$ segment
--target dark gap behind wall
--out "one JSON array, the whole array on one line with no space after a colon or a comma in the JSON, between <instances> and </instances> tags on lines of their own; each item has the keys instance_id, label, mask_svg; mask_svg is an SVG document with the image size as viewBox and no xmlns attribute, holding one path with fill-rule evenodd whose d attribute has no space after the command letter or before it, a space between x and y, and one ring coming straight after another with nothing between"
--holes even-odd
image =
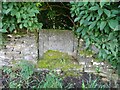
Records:
<instances>
[{"instance_id":1,"label":"dark gap behind wall","mask_svg":"<svg viewBox=\"0 0 120 90\"><path fill-rule=\"evenodd\" d=\"M68 30L72 30L73 24L73 19L70 14L70 3L68 2L45 2L41 4L43 5L41 6L39 6L40 12L38 15L39 22L43 23L43 27L41 28L46 29L55 29Z\"/></svg>"}]
</instances>

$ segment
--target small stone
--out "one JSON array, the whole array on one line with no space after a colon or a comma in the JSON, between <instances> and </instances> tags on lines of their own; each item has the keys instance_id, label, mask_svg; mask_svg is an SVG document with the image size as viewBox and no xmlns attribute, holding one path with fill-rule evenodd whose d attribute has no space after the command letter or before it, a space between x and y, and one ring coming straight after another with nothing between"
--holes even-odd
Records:
<instances>
[{"instance_id":1,"label":"small stone","mask_svg":"<svg viewBox=\"0 0 120 90\"><path fill-rule=\"evenodd\" d=\"M96 66L100 65L100 63L94 62L93 61L93 65L98 65Z\"/></svg>"},{"instance_id":2,"label":"small stone","mask_svg":"<svg viewBox=\"0 0 120 90\"><path fill-rule=\"evenodd\" d=\"M8 38L12 38L13 36L9 34L7 36Z\"/></svg>"},{"instance_id":3,"label":"small stone","mask_svg":"<svg viewBox=\"0 0 120 90\"><path fill-rule=\"evenodd\" d=\"M100 76L107 77L107 75L103 73L99 73Z\"/></svg>"},{"instance_id":4,"label":"small stone","mask_svg":"<svg viewBox=\"0 0 120 90\"><path fill-rule=\"evenodd\" d=\"M93 66L92 65L88 65L89 68Z\"/></svg>"},{"instance_id":5,"label":"small stone","mask_svg":"<svg viewBox=\"0 0 120 90\"><path fill-rule=\"evenodd\" d=\"M85 65L85 62L79 62L79 64Z\"/></svg>"},{"instance_id":6,"label":"small stone","mask_svg":"<svg viewBox=\"0 0 120 90\"><path fill-rule=\"evenodd\" d=\"M103 61L101 64L102 65L104 65Z\"/></svg>"},{"instance_id":7,"label":"small stone","mask_svg":"<svg viewBox=\"0 0 120 90\"><path fill-rule=\"evenodd\" d=\"M25 56L24 59L27 60L32 60L33 59L32 56Z\"/></svg>"},{"instance_id":8,"label":"small stone","mask_svg":"<svg viewBox=\"0 0 120 90\"><path fill-rule=\"evenodd\" d=\"M102 81L107 82L108 82L110 81L106 78L102 78Z\"/></svg>"},{"instance_id":9,"label":"small stone","mask_svg":"<svg viewBox=\"0 0 120 90\"><path fill-rule=\"evenodd\" d=\"M60 73L61 75L61 69L57 69L55 70L59 76Z\"/></svg>"}]
</instances>

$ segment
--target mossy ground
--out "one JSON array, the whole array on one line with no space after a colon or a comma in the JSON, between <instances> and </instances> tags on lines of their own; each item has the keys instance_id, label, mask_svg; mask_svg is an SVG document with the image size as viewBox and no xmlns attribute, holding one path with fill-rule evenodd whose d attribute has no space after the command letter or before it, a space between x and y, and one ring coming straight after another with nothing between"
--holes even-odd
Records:
<instances>
[{"instance_id":1,"label":"mossy ground","mask_svg":"<svg viewBox=\"0 0 120 90\"><path fill-rule=\"evenodd\" d=\"M44 53L43 58L44 59L39 60L37 66L37 68L41 68L53 70L56 69L60 69L65 72L69 70L70 69L81 69L81 66L73 61L71 56L70 56L66 53L61 52L52 50L48 50L48 51ZM69 71L69 75L73 75L71 74L76 75L72 72L70 73ZM67 73L66 75L68 75Z\"/></svg>"}]
</instances>

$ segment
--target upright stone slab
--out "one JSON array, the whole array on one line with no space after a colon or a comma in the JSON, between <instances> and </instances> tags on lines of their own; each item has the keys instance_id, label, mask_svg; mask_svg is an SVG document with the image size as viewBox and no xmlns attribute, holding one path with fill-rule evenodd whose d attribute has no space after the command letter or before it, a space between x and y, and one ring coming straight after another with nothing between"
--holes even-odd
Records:
<instances>
[{"instance_id":1,"label":"upright stone slab","mask_svg":"<svg viewBox=\"0 0 120 90\"><path fill-rule=\"evenodd\" d=\"M47 51L48 50L58 50L62 52L69 53L67 54L74 55L72 54L76 52L76 50L77 44L75 44L76 42L73 32L69 30L56 30L50 29L48 30L41 30L39 36L39 54L41 58L43 54L43 53Z\"/></svg>"}]
</instances>

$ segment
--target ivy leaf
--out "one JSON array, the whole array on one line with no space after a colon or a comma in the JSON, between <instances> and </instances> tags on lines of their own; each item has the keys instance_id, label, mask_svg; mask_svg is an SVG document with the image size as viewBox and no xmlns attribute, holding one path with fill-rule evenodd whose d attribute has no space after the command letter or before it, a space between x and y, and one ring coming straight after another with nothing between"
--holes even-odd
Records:
<instances>
[{"instance_id":1,"label":"ivy leaf","mask_svg":"<svg viewBox=\"0 0 120 90\"><path fill-rule=\"evenodd\" d=\"M100 30L103 30L106 25L106 22L104 21L102 21L100 25Z\"/></svg>"},{"instance_id":2,"label":"ivy leaf","mask_svg":"<svg viewBox=\"0 0 120 90\"><path fill-rule=\"evenodd\" d=\"M90 21L91 17L92 19L92 14L91 14L85 19L88 21Z\"/></svg>"},{"instance_id":3,"label":"ivy leaf","mask_svg":"<svg viewBox=\"0 0 120 90\"><path fill-rule=\"evenodd\" d=\"M105 44L103 44L102 47L102 49L105 49Z\"/></svg>"},{"instance_id":4,"label":"ivy leaf","mask_svg":"<svg viewBox=\"0 0 120 90\"><path fill-rule=\"evenodd\" d=\"M82 6L83 4L83 2L79 2L78 5L78 6Z\"/></svg>"},{"instance_id":5,"label":"ivy leaf","mask_svg":"<svg viewBox=\"0 0 120 90\"><path fill-rule=\"evenodd\" d=\"M76 15L73 13L72 12L71 17L74 17Z\"/></svg>"},{"instance_id":6,"label":"ivy leaf","mask_svg":"<svg viewBox=\"0 0 120 90\"><path fill-rule=\"evenodd\" d=\"M80 17L76 17L78 18L75 18L74 22L76 22L80 20Z\"/></svg>"},{"instance_id":7,"label":"ivy leaf","mask_svg":"<svg viewBox=\"0 0 120 90\"><path fill-rule=\"evenodd\" d=\"M95 24L96 26L96 21L92 22L93 23L89 26L89 30L93 28L94 28Z\"/></svg>"},{"instance_id":8,"label":"ivy leaf","mask_svg":"<svg viewBox=\"0 0 120 90\"><path fill-rule=\"evenodd\" d=\"M2 33L4 33L9 32L5 29L1 29L0 32Z\"/></svg>"},{"instance_id":9,"label":"ivy leaf","mask_svg":"<svg viewBox=\"0 0 120 90\"><path fill-rule=\"evenodd\" d=\"M25 25L23 26L27 28L28 26L26 22L22 25Z\"/></svg>"},{"instance_id":10,"label":"ivy leaf","mask_svg":"<svg viewBox=\"0 0 120 90\"><path fill-rule=\"evenodd\" d=\"M22 14L23 19L26 19L26 15L24 14Z\"/></svg>"},{"instance_id":11,"label":"ivy leaf","mask_svg":"<svg viewBox=\"0 0 120 90\"><path fill-rule=\"evenodd\" d=\"M12 9L11 12L11 16L12 16L16 15L17 11L16 9Z\"/></svg>"},{"instance_id":12,"label":"ivy leaf","mask_svg":"<svg viewBox=\"0 0 120 90\"><path fill-rule=\"evenodd\" d=\"M95 4L95 0L90 0L90 4L93 6Z\"/></svg>"},{"instance_id":13,"label":"ivy leaf","mask_svg":"<svg viewBox=\"0 0 120 90\"><path fill-rule=\"evenodd\" d=\"M20 13L18 11L16 14L17 19L18 18L20 18Z\"/></svg>"},{"instance_id":14,"label":"ivy leaf","mask_svg":"<svg viewBox=\"0 0 120 90\"><path fill-rule=\"evenodd\" d=\"M96 11L94 10L98 10L98 6L94 6L89 9L89 10Z\"/></svg>"},{"instance_id":15,"label":"ivy leaf","mask_svg":"<svg viewBox=\"0 0 120 90\"><path fill-rule=\"evenodd\" d=\"M89 0L84 0L83 4L84 2L84 6L87 5Z\"/></svg>"},{"instance_id":16,"label":"ivy leaf","mask_svg":"<svg viewBox=\"0 0 120 90\"><path fill-rule=\"evenodd\" d=\"M115 30L118 25L118 20L112 20L112 19L108 21L109 26L110 28Z\"/></svg>"},{"instance_id":17,"label":"ivy leaf","mask_svg":"<svg viewBox=\"0 0 120 90\"><path fill-rule=\"evenodd\" d=\"M79 15L85 14L85 11L81 11Z\"/></svg>"},{"instance_id":18,"label":"ivy leaf","mask_svg":"<svg viewBox=\"0 0 120 90\"><path fill-rule=\"evenodd\" d=\"M82 29L83 28L79 27L76 32L79 33Z\"/></svg>"},{"instance_id":19,"label":"ivy leaf","mask_svg":"<svg viewBox=\"0 0 120 90\"><path fill-rule=\"evenodd\" d=\"M70 1L70 4L74 4L75 2L74 1Z\"/></svg>"},{"instance_id":20,"label":"ivy leaf","mask_svg":"<svg viewBox=\"0 0 120 90\"><path fill-rule=\"evenodd\" d=\"M13 26L12 24L9 29L10 29L10 32L12 32L15 28L14 24Z\"/></svg>"},{"instance_id":21,"label":"ivy leaf","mask_svg":"<svg viewBox=\"0 0 120 90\"><path fill-rule=\"evenodd\" d=\"M22 29L22 24L19 25L20 29Z\"/></svg>"},{"instance_id":22,"label":"ivy leaf","mask_svg":"<svg viewBox=\"0 0 120 90\"><path fill-rule=\"evenodd\" d=\"M6 10L5 13L8 14L11 10L11 8L10 8Z\"/></svg>"},{"instance_id":23,"label":"ivy leaf","mask_svg":"<svg viewBox=\"0 0 120 90\"><path fill-rule=\"evenodd\" d=\"M101 16L103 12L103 10L102 9L98 9L98 13L100 17Z\"/></svg>"},{"instance_id":24,"label":"ivy leaf","mask_svg":"<svg viewBox=\"0 0 120 90\"><path fill-rule=\"evenodd\" d=\"M17 21L17 23L20 23L21 22L21 18L18 18Z\"/></svg>"},{"instance_id":25,"label":"ivy leaf","mask_svg":"<svg viewBox=\"0 0 120 90\"><path fill-rule=\"evenodd\" d=\"M89 38L87 38L86 43L86 48L88 48L90 44L90 42Z\"/></svg>"},{"instance_id":26,"label":"ivy leaf","mask_svg":"<svg viewBox=\"0 0 120 90\"><path fill-rule=\"evenodd\" d=\"M87 32L88 28L84 28L82 31L82 36L84 36Z\"/></svg>"},{"instance_id":27,"label":"ivy leaf","mask_svg":"<svg viewBox=\"0 0 120 90\"><path fill-rule=\"evenodd\" d=\"M35 13L39 13L39 10L34 10Z\"/></svg>"},{"instance_id":28,"label":"ivy leaf","mask_svg":"<svg viewBox=\"0 0 120 90\"><path fill-rule=\"evenodd\" d=\"M117 53L116 51L115 53L115 47L116 47L115 43L111 42L110 45L110 49L114 56L116 57Z\"/></svg>"},{"instance_id":29,"label":"ivy leaf","mask_svg":"<svg viewBox=\"0 0 120 90\"><path fill-rule=\"evenodd\" d=\"M109 18L111 14L111 12L109 10L105 9L104 8L104 12Z\"/></svg>"},{"instance_id":30,"label":"ivy leaf","mask_svg":"<svg viewBox=\"0 0 120 90\"><path fill-rule=\"evenodd\" d=\"M106 0L100 0L100 4L101 8L103 7L106 2Z\"/></svg>"},{"instance_id":31,"label":"ivy leaf","mask_svg":"<svg viewBox=\"0 0 120 90\"><path fill-rule=\"evenodd\" d=\"M35 13L30 13L30 16L35 16Z\"/></svg>"},{"instance_id":32,"label":"ivy leaf","mask_svg":"<svg viewBox=\"0 0 120 90\"><path fill-rule=\"evenodd\" d=\"M0 24L0 28L4 27L3 26L1 21Z\"/></svg>"},{"instance_id":33,"label":"ivy leaf","mask_svg":"<svg viewBox=\"0 0 120 90\"><path fill-rule=\"evenodd\" d=\"M109 35L108 40L114 39L114 33L112 31Z\"/></svg>"},{"instance_id":34,"label":"ivy leaf","mask_svg":"<svg viewBox=\"0 0 120 90\"><path fill-rule=\"evenodd\" d=\"M28 23L29 26L32 26L32 24L30 20Z\"/></svg>"},{"instance_id":35,"label":"ivy leaf","mask_svg":"<svg viewBox=\"0 0 120 90\"><path fill-rule=\"evenodd\" d=\"M80 25L82 25L83 24L85 20L83 19L80 20Z\"/></svg>"}]
</instances>

